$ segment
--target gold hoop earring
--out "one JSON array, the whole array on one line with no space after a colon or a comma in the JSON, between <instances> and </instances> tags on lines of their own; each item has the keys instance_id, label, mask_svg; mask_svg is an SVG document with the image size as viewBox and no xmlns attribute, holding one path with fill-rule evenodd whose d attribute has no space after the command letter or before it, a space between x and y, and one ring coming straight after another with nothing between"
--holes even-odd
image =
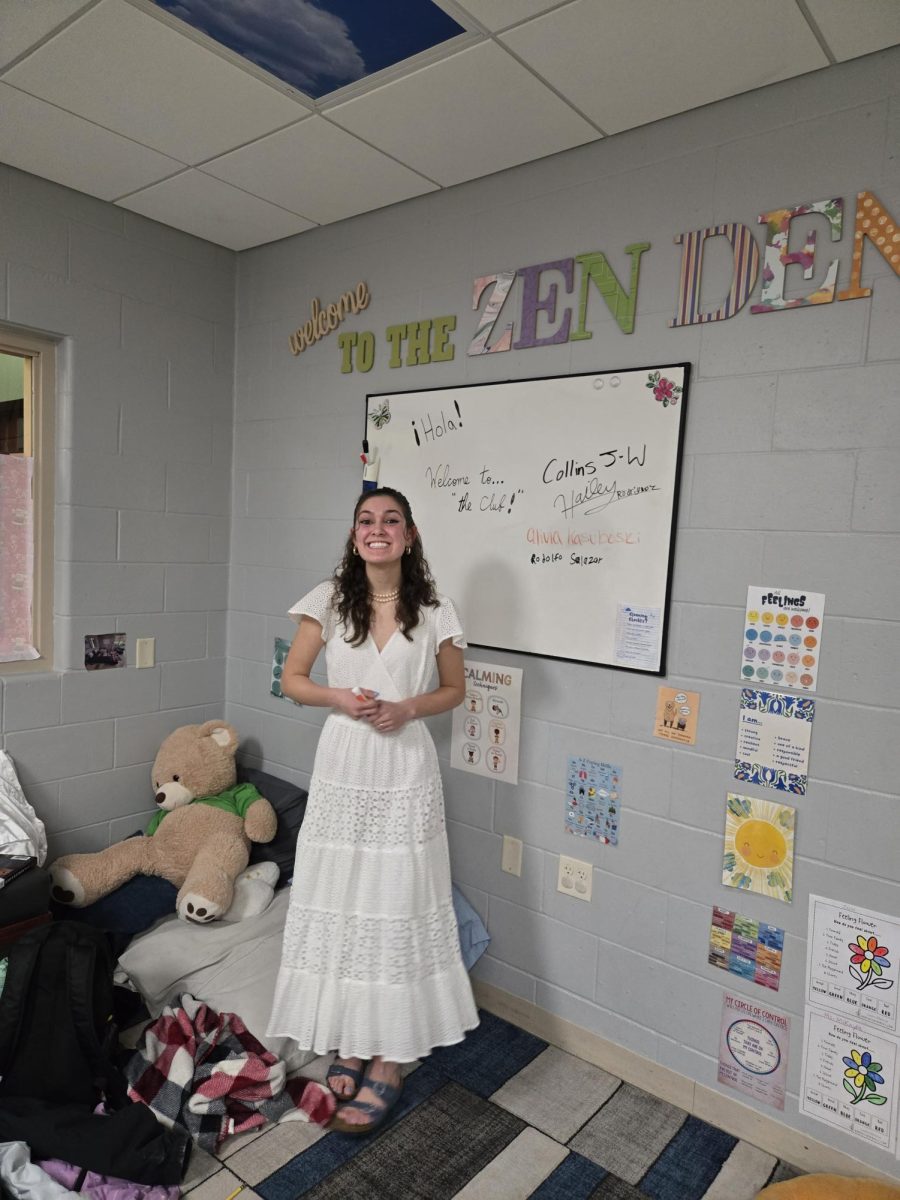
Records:
<instances>
[{"instance_id":1,"label":"gold hoop earring","mask_svg":"<svg viewBox=\"0 0 900 1200\"><path fill-rule=\"evenodd\" d=\"M410 555L411 553L411 547L407 546L405 550L405 555Z\"/></svg>"},{"instance_id":2,"label":"gold hoop earring","mask_svg":"<svg viewBox=\"0 0 900 1200\"><path fill-rule=\"evenodd\" d=\"M354 556L358 556L359 552L356 546L354 546L352 552Z\"/></svg>"}]
</instances>

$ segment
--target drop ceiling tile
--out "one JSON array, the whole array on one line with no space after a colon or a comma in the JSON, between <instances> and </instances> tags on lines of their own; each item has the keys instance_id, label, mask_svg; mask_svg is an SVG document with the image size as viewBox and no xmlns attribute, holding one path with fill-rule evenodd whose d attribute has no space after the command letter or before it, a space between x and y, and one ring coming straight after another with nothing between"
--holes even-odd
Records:
<instances>
[{"instance_id":1,"label":"drop ceiling tile","mask_svg":"<svg viewBox=\"0 0 900 1200\"><path fill-rule=\"evenodd\" d=\"M444 186L479 177L588 142L599 136L596 130L494 42L483 42L327 111L328 118Z\"/></svg>"},{"instance_id":2,"label":"drop ceiling tile","mask_svg":"<svg viewBox=\"0 0 900 1200\"><path fill-rule=\"evenodd\" d=\"M0 0L0 27L2 31L2 44L0 48L0 68L15 59L32 45L88 4L91 0L41 0L40 4L32 0Z\"/></svg>"},{"instance_id":3,"label":"drop ceiling tile","mask_svg":"<svg viewBox=\"0 0 900 1200\"><path fill-rule=\"evenodd\" d=\"M685 0L662 4L657 0L606 0L601 7L593 0L579 1L551 12L501 36L501 40L607 133L615 133L828 65L828 60L797 6L779 0Z\"/></svg>"},{"instance_id":4,"label":"drop ceiling tile","mask_svg":"<svg viewBox=\"0 0 900 1200\"><path fill-rule=\"evenodd\" d=\"M314 223L195 170L189 170L175 177L136 193L119 202L120 206L167 225L234 250L243 250L313 228Z\"/></svg>"},{"instance_id":5,"label":"drop ceiling tile","mask_svg":"<svg viewBox=\"0 0 900 1200\"><path fill-rule=\"evenodd\" d=\"M5 79L19 88L189 164L213 157L291 122L307 111L304 106L151 16L120 0L104 0L9 71Z\"/></svg>"},{"instance_id":6,"label":"drop ceiling tile","mask_svg":"<svg viewBox=\"0 0 900 1200\"><path fill-rule=\"evenodd\" d=\"M111 200L173 174L183 169L182 163L0 82L0 160L31 173L105 200Z\"/></svg>"},{"instance_id":7,"label":"drop ceiling tile","mask_svg":"<svg viewBox=\"0 0 900 1200\"><path fill-rule=\"evenodd\" d=\"M319 223L328 223L414 197L436 189L434 184L319 116L314 116L202 166L203 171Z\"/></svg>"},{"instance_id":8,"label":"drop ceiling tile","mask_svg":"<svg viewBox=\"0 0 900 1200\"><path fill-rule=\"evenodd\" d=\"M462 0L461 7L487 28L494 32L506 28L515 23L533 17L559 5L563 0Z\"/></svg>"},{"instance_id":9,"label":"drop ceiling tile","mask_svg":"<svg viewBox=\"0 0 900 1200\"><path fill-rule=\"evenodd\" d=\"M807 0L807 8L837 59L843 61L895 45L900 43L900 4L895 0L865 0L849 5L841 0Z\"/></svg>"}]
</instances>

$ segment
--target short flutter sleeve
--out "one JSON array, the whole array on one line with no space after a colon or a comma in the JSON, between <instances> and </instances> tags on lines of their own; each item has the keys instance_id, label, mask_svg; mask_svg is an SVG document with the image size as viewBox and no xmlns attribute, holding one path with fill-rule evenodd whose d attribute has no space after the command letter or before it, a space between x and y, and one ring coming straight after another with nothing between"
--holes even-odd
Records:
<instances>
[{"instance_id":1,"label":"short flutter sleeve","mask_svg":"<svg viewBox=\"0 0 900 1200\"><path fill-rule=\"evenodd\" d=\"M322 625L322 640L327 642L334 630L336 616L333 605L334 593L334 586L332 581L326 581L316 586L288 610L288 614L299 624L302 616L310 616Z\"/></svg>"},{"instance_id":2,"label":"short flutter sleeve","mask_svg":"<svg viewBox=\"0 0 900 1200\"><path fill-rule=\"evenodd\" d=\"M449 597L439 596L439 606L435 611L436 648L439 649L444 640L451 639L455 647L466 649L467 645L461 622L453 601Z\"/></svg>"}]
</instances>

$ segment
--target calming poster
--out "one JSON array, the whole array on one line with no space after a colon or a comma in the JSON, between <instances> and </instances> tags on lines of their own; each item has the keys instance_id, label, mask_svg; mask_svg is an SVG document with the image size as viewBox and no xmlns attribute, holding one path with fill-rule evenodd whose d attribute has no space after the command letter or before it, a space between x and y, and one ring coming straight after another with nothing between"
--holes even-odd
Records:
<instances>
[{"instance_id":1,"label":"calming poster","mask_svg":"<svg viewBox=\"0 0 900 1200\"><path fill-rule=\"evenodd\" d=\"M522 669L491 663L465 661L466 694L462 705L453 710L451 744L451 765L459 769L516 784L518 780L518 763L521 704Z\"/></svg>"},{"instance_id":2,"label":"calming poster","mask_svg":"<svg viewBox=\"0 0 900 1200\"><path fill-rule=\"evenodd\" d=\"M740 673L745 682L756 681L777 687L806 692L815 692L819 665L825 595L795 589L750 586L748 590Z\"/></svg>"},{"instance_id":3,"label":"calming poster","mask_svg":"<svg viewBox=\"0 0 900 1200\"><path fill-rule=\"evenodd\" d=\"M795 810L791 807L770 801L729 793L727 799L722 882L727 886L759 893L790 903L792 899L792 873L794 846Z\"/></svg>"},{"instance_id":4,"label":"calming poster","mask_svg":"<svg viewBox=\"0 0 900 1200\"><path fill-rule=\"evenodd\" d=\"M735 779L800 795L806 794L808 778L808 763L816 700L747 688L741 691L739 723L734 772Z\"/></svg>"}]
</instances>

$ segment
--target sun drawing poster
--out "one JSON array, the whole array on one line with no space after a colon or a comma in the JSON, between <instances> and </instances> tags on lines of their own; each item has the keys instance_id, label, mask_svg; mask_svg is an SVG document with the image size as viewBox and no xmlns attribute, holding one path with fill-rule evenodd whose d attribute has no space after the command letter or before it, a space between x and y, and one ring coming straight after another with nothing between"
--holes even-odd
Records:
<instances>
[{"instance_id":1,"label":"sun drawing poster","mask_svg":"<svg viewBox=\"0 0 900 1200\"><path fill-rule=\"evenodd\" d=\"M722 881L724 885L766 895L790 903L792 899L792 874L794 847L795 809L775 802L729 793L727 797Z\"/></svg>"}]
</instances>

